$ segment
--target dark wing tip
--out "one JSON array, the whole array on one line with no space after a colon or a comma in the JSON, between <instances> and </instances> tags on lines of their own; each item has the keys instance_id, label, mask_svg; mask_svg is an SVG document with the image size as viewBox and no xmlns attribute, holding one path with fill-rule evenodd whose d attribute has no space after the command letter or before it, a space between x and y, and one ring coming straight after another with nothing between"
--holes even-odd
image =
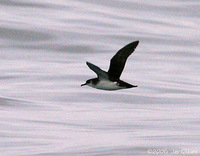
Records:
<instances>
[{"instance_id":1,"label":"dark wing tip","mask_svg":"<svg viewBox=\"0 0 200 156\"><path fill-rule=\"evenodd\" d=\"M91 63L86 61L86 63L88 66L92 64Z\"/></svg>"},{"instance_id":2,"label":"dark wing tip","mask_svg":"<svg viewBox=\"0 0 200 156\"><path fill-rule=\"evenodd\" d=\"M137 41L132 42L133 45L134 43L135 48L139 43L139 40Z\"/></svg>"},{"instance_id":3,"label":"dark wing tip","mask_svg":"<svg viewBox=\"0 0 200 156\"><path fill-rule=\"evenodd\" d=\"M121 54L122 52L125 56L129 56L133 51L134 53L134 51L138 45L139 44L139 40L137 41L135 41L128 44L122 48L117 52L120 52L116 54L122 55Z\"/></svg>"}]
</instances>

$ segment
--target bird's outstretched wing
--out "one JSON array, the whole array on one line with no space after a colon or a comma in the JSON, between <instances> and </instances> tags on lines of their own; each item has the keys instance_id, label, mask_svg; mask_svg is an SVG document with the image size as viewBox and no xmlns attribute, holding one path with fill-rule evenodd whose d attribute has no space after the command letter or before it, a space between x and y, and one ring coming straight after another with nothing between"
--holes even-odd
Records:
<instances>
[{"instance_id":1,"label":"bird's outstretched wing","mask_svg":"<svg viewBox=\"0 0 200 156\"><path fill-rule=\"evenodd\" d=\"M94 71L97 75L99 79L108 79L108 74L104 71L98 67L91 63L87 62L86 63L90 69Z\"/></svg>"},{"instance_id":2,"label":"bird's outstretched wing","mask_svg":"<svg viewBox=\"0 0 200 156\"><path fill-rule=\"evenodd\" d=\"M110 62L110 66L108 71L108 75L109 75L111 79L116 80L114 79L119 79L119 77L120 77L125 65L127 58L132 54L139 43L139 41L135 41L131 43L130 43L118 51L113 57Z\"/></svg>"}]
</instances>

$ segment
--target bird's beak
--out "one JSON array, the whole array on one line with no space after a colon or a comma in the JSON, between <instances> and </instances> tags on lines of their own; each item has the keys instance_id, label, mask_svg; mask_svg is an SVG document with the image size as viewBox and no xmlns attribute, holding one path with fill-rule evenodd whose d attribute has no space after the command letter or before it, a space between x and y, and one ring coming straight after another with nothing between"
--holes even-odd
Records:
<instances>
[{"instance_id":1,"label":"bird's beak","mask_svg":"<svg viewBox=\"0 0 200 156\"><path fill-rule=\"evenodd\" d=\"M85 84L81 84L81 86L87 85L86 82Z\"/></svg>"}]
</instances>

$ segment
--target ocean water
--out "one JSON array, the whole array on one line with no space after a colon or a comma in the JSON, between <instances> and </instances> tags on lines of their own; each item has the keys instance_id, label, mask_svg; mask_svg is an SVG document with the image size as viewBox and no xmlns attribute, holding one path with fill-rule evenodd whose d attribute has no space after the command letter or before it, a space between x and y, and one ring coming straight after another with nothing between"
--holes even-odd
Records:
<instances>
[{"instance_id":1,"label":"ocean water","mask_svg":"<svg viewBox=\"0 0 200 156\"><path fill-rule=\"evenodd\" d=\"M125 155L189 155L196 156L200 155L200 46L199 42L200 36L200 4L199 0L155 0L69 0L0 0L0 7L0 128L0 156L50 155L116 155L120 156ZM86 87L80 87L87 79L95 77L95 73L90 70L84 62L88 61L94 63L106 71L109 67L109 61L118 50L127 44L138 39L140 43L135 52L129 57L121 79L139 87L131 89L114 91L104 91Z\"/></svg>"}]
</instances>

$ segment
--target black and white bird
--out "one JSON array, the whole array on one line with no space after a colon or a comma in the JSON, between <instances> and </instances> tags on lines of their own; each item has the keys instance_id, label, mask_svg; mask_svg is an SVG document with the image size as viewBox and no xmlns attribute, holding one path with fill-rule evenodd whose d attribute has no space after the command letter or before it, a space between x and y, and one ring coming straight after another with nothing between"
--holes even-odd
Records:
<instances>
[{"instance_id":1,"label":"black and white bird","mask_svg":"<svg viewBox=\"0 0 200 156\"><path fill-rule=\"evenodd\" d=\"M120 79L121 74L125 66L126 61L128 57L132 54L139 43L139 41L135 41L131 43L130 43L118 51L113 57L110 61L110 66L108 72L103 71L103 70L91 63L87 62L86 63L91 70L92 70L96 73L98 77L96 78L90 79L86 81L87 82L81 85L82 86L87 85L94 88L104 90L110 90L108 91L114 90L125 89L130 88L137 87L137 86L130 84L121 80Z\"/></svg>"}]
</instances>

